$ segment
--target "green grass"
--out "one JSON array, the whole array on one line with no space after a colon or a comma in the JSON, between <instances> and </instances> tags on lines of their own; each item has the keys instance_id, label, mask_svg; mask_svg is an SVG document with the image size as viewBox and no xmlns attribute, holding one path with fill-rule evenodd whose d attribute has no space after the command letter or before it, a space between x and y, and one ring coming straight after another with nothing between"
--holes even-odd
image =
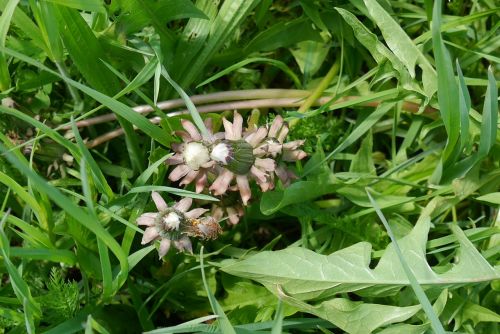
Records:
<instances>
[{"instance_id":1,"label":"green grass","mask_svg":"<svg viewBox=\"0 0 500 334\"><path fill-rule=\"evenodd\" d=\"M499 10L494 1L426 1L378 0L332 1L209 0L35 1L0 0L0 263L0 333L318 333L498 333L498 296L500 273L500 137L498 117ZM183 187L167 178L173 168L164 163L175 153L170 145L180 141L181 119L190 119L207 139L206 119L211 118L215 131L224 131L222 116L232 122L234 108L253 124L264 125L280 114L290 125L288 141L305 139L306 159L287 164L298 177L287 187L278 182L273 190L264 192L252 181L252 198L237 226L222 219L223 234L213 241L193 240L193 254L172 248L162 260L157 254L158 243L141 245L144 229L135 222L143 213L156 211L150 192L157 191L169 204L188 196L195 202L191 208L238 204L237 192L220 198L207 191L196 193L193 184ZM151 106L148 112L136 112L145 105Z\"/></svg>"}]
</instances>

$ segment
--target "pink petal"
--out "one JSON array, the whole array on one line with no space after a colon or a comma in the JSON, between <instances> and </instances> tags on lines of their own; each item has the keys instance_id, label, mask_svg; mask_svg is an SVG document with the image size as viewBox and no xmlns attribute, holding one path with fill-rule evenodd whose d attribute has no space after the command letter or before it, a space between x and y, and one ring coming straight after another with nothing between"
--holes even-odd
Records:
<instances>
[{"instance_id":1,"label":"pink petal","mask_svg":"<svg viewBox=\"0 0 500 334\"><path fill-rule=\"evenodd\" d=\"M251 197L251 190L249 184L248 179L246 175L236 175L236 180L240 194L243 204L244 205L246 206L248 202Z\"/></svg>"},{"instance_id":2,"label":"pink petal","mask_svg":"<svg viewBox=\"0 0 500 334\"><path fill-rule=\"evenodd\" d=\"M202 140L201 134L199 132L195 125L191 122L187 120L183 119L182 118L181 123L184 129L188 132L190 136L194 141L198 141Z\"/></svg>"},{"instance_id":3,"label":"pink petal","mask_svg":"<svg viewBox=\"0 0 500 334\"><path fill-rule=\"evenodd\" d=\"M214 194L218 196L224 194L227 190L231 181L233 178L234 174L230 171L226 169L223 169L222 173L219 175L209 189L214 192Z\"/></svg>"},{"instance_id":4,"label":"pink petal","mask_svg":"<svg viewBox=\"0 0 500 334\"><path fill-rule=\"evenodd\" d=\"M143 214L137 218L136 222L138 225L149 226L147 227L153 226L155 221L158 214L159 213L145 213Z\"/></svg>"},{"instance_id":5,"label":"pink petal","mask_svg":"<svg viewBox=\"0 0 500 334\"><path fill-rule=\"evenodd\" d=\"M264 170L265 171L274 171L276 167L276 163L275 160L268 158L263 158L265 159L260 158L256 158L255 161L254 165L260 169Z\"/></svg>"},{"instance_id":6,"label":"pink petal","mask_svg":"<svg viewBox=\"0 0 500 334\"><path fill-rule=\"evenodd\" d=\"M279 178L285 187L286 187L290 184L290 180L288 176L288 173L284 167L280 166L278 166L275 171L276 174Z\"/></svg>"},{"instance_id":7,"label":"pink petal","mask_svg":"<svg viewBox=\"0 0 500 334\"><path fill-rule=\"evenodd\" d=\"M286 150L295 150L297 149L304 144L305 140L296 140L294 141L293 141L283 144L283 148Z\"/></svg>"},{"instance_id":8,"label":"pink petal","mask_svg":"<svg viewBox=\"0 0 500 334\"><path fill-rule=\"evenodd\" d=\"M181 154L177 153L176 154L166 160L166 164L169 165L176 165L181 164L185 161L184 160Z\"/></svg>"},{"instance_id":9,"label":"pink petal","mask_svg":"<svg viewBox=\"0 0 500 334\"><path fill-rule=\"evenodd\" d=\"M144 232L141 244L146 244L154 240L160 236L156 227L152 226L153 227L148 227Z\"/></svg>"},{"instance_id":10,"label":"pink petal","mask_svg":"<svg viewBox=\"0 0 500 334\"><path fill-rule=\"evenodd\" d=\"M233 225L235 225L239 222L240 218L238 214L237 210L231 207L227 207L226 210L228 214L228 218L229 222Z\"/></svg>"},{"instance_id":11,"label":"pink petal","mask_svg":"<svg viewBox=\"0 0 500 334\"><path fill-rule=\"evenodd\" d=\"M233 133L233 126L231 122L230 122L225 118L222 119L225 132L225 139L230 140L236 140L236 139Z\"/></svg>"},{"instance_id":12,"label":"pink petal","mask_svg":"<svg viewBox=\"0 0 500 334\"><path fill-rule=\"evenodd\" d=\"M174 246L181 252L186 250L190 252L192 255L192 245L190 240L189 237L185 236L182 237L182 238L177 241L174 241Z\"/></svg>"},{"instance_id":13,"label":"pink petal","mask_svg":"<svg viewBox=\"0 0 500 334\"><path fill-rule=\"evenodd\" d=\"M159 257L160 259L165 256L168 252L170 248L171 244L171 240L166 238L161 240L160 245L158 251Z\"/></svg>"},{"instance_id":14,"label":"pink petal","mask_svg":"<svg viewBox=\"0 0 500 334\"><path fill-rule=\"evenodd\" d=\"M212 118L209 117L204 120L205 127L206 125L207 130L209 130L209 132L212 132L213 127L213 123Z\"/></svg>"},{"instance_id":15,"label":"pink petal","mask_svg":"<svg viewBox=\"0 0 500 334\"><path fill-rule=\"evenodd\" d=\"M182 212L185 212L191 207L192 203L192 198L189 198L187 197L182 199L174 205L174 208Z\"/></svg>"},{"instance_id":16,"label":"pink petal","mask_svg":"<svg viewBox=\"0 0 500 334\"><path fill-rule=\"evenodd\" d=\"M154 202L157 208L160 212L163 211L165 211L168 207L167 203L164 200L159 193L153 191L151 195Z\"/></svg>"},{"instance_id":17,"label":"pink petal","mask_svg":"<svg viewBox=\"0 0 500 334\"><path fill-rule=\"evenodd\" d=\"M277 115L273 121L271 125L268 133L268 137L275 138L276 138L279 130L280 130L283 125L283 118L279 115Z\"/></svg>"},{"instance_id":18,"label":"pink petal","mask_svg":"<svg viewBox=\"0 0 500 334\"><path fill-rule=\"evenodd\" d=\"M235 110L234 114L233 125L233 134L236 138L234 139L241 139L242 137L242 133L243 119L241 115L237 112Z\"/></svg>"},{"instance_id":19,"label":"pink petal","mask_svg":"<svg viewBox=\"0 0 500 334\"><path fill-rule=\"evenodd\" d=\"M180 178L184 177L187 173L191 171L191 170L187 165L183 164L181 165L179 165L173 169L169 176L169 179L174 182L179 180Z\"/></svg>"},{"instance_id":20,"label":"pink petal","mask_svg":"<svg viewBox=\"0 0 500 334\"><path fill-rule=\"evenodd\" d=\"M181 186L189 184L197 177L198 173L198 171L190 170L186 176L183 179L180 183Z\"/></svg>"},{"instance_id":21,"label":"pink petal","mask_svg":"<svg viewBox=\"0 0 500 334\"><path fill-rule=\"evenodd\" d=\"M193 139L190 134L185 131L179 130L178 131L174 131L174 134L179 137L185 142L189 142L193 141Z\"/></svg>"},{"instance_id":22,"label":"pink petal","mask_svg":"<svg viewBox=\"0 0 500 334\"><path fill-rule=\"evenodd\" d=\"M285 123L285 124L282 128L277 138L280 143L283 143L289 132L289 129L288 124Z\"/></svg>"},{"instance_id":23,"label":"pink petal","mask_svg":"<svg viewBox=\"0 0 500 334\"><path fill-rule=\"evenodd\" d=\"M266 173L265 173L254 166L252 166L250 172L250 174L254 177L258 184L266 181Z\"/></svg>"},{"instance_id":24,"label":"pink petal","mask_svg":"<svg viewBox=\"0 0 500 334\"><path fill-rule=\"evenodd\" d=\"M171 143L171 146L172 150L173 150L178 153L182 153L184 151L185 145L184 143Z\"/></svg>"},{"instance_id":25,"label":"pink petal","mask_svg":"<svg viewBox=\"0 0 500 334\"><path fill-rule=\"evenodd\" d=\"M207 183L207 175L204 171L204 173L199 173L197 178L196 181L196 191L197 193L201 193L204 189Z\"/></svg>"},{"instance_id":26,"label":"pink petal","mask_svg":"<svg viewBox=\"0 0 500 334\"><path fill-rule=\"evenodd\" d=\"M283 154L282 159L285 161L293 162L294 161L300 160L306 157L307 155L308 154L301 150L295 150L291 151L285 151Z\"/></svg>"},{"instance_id":27,"label":"pink petal","mask_svg":"<svg viewBox=\"0 0 500 334\"><path fill-rule=\"evenodd\" d=\"M201 208L198 208L191 210L185 213L186 218L195 219L197 218L206 212L210 210L202 208Z\"/></svg>"},{"instance_id":28,"label":"pink petal","mask_svg":"<svg viewBox=\"0 0 500 334\"><path fill-rule=\"evenodd\" d=\"M251 146L255 148L256 147L263 141L267 134L267 129L263 127L260 127L254 132L247 136L245 139Z\"/></svg>"},{"instance_id":29,"label":"pink petal","mask_svg":"<svg viewBox=\"0 0 500 334\"><path fill-rule=\"evenodd\" d=\"M217 205L212 208L211 216L217 221L220 221L223 216L223 210L219 205L218 207Z\"/></svg>"}]
</instances>

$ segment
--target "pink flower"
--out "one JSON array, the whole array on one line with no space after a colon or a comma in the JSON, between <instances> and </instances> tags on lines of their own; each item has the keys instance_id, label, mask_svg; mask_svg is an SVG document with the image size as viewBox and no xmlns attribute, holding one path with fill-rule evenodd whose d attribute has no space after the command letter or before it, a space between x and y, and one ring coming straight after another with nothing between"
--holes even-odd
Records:
<instances>
[{"instance_id":1,"label":"pink flower","mask_svg":"<svg viewBox=\"0 0 500 334\"><path fill-rule=\"evenodd\" d=\"M251 192L249 182L249 177L255 180L257 184L261 187L262 191L266 191L271 188L270 175L275 169L276 165L274 159L266 158L256 157L253 150L261 144L261 140L265 138L267 131L264 127L243 134L243 119L239 113L234 112L233 124L223 117L223 123L225 131L225 139L219 142L214 144L210 155L211 159L218 162L221 166L215 168L218 176L209 189L217 196L226 193L234 179L244 205L246 205L251 197Z\"/></svg>"},{"instance_id":2,"label":"pink flower","mask_svg":"<svg viewBox=\"0 0 500 334\"><path fill-rule=\"evenodd\" d=\"M180 251L187 251L192 253L192 245L189 236L201 237L204 239L214 239L222 232L217 223L218 228L211 223L204 223L214 219L210 217L205 217L198 219L201 215L208 211L208 209L198 208L188 211L192 204L192 198L184 198L170 207L157 192L152 192L152 198L159 212L151 212L143 213L137 220L137 224L147 226L144 232L143 237L141 242L143 245L156 240L160 240L160 245L158 251L160 258L166 255L172 244ZM200 222L204 222L200 226Z\"/></svg>"},{"instance_id":3,"label":"pink flower","mask_svg":"<svg viewBox=\"0 0 500 334\"><path fill-rule=\"evenodd\" d=\"M280 115L277 115L269 127L266 138L262 142L253 152L258 156L267 157L271 157L277 160L279 157L281 161L288 162L293 162L305 158L308 154L299 148L304 144L305 140L297 140L289 142L285 142L289 129L288 125ZM284 186L288 186L290 184L291 180L296 178L295 174L287 169L285 163L279 162L274 171L274 172L282 182Z\"/></svg>"},{"instance_id":4,"label":"pink flower","mask_svg":"<svg viewBox=\"0 0 500 334\"><path fill-rule=\"evenodd\" d=\"M166 165L176 165L169 175L169 179L174 182L182 179L180 185L186 185L195 182L196 188L196 192L200 193L206 186L208 181L207 173L214 166L215 162L211 160L209 150L210 146L217 138L221 138L222 134L212 135L211 130L212 126L211 119L207 118L204 123L209 131L209 138L203 138L198 130L193 123L187 120L180 120L185 131L177 131L175 132L184 142L172 144L172 148L176 153L166 161Z\"/></svg>"}]
</instances>

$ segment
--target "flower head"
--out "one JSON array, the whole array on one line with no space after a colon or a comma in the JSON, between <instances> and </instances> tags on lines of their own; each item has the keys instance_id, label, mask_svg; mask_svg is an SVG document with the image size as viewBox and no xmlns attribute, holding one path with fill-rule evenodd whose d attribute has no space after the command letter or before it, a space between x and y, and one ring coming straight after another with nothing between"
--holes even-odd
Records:
<instances>
[{"instance_id":1,"label":"flower head","mask_svg":"<svg viewBox=\"0 0 500 334\"><path fill-rule=\"evenodd\" d=\"M211 152L211 158L221 165L216 169L218 176L209 189L216 195L221 195L225 193L230 186L232 181L236 180L236 186L240 193L244 205L246 205L251 197L251 192L249 184L249 177L255 180L262 190L266 191L271 188L270 177L270 172L273 172L276 166L273 159L257 157L254 152L255 148L261 144L261 140L266 137L267 131L265 128L261 128L255 129L249 132L243 133L243 119L239 113L234 112L233 124L223 117L223 123L225 131L225 139L215 144Z\"/></svg>"},{"instance_id":2,"label":"flower head","mask_svg":"<svg viewBox=\"0 0 500 334\"><path fill-rule=\"evenodd\" d=\"M143 213L137 220L137 224L147 226L144 232L143 237L141 242L143 245L156 240L160 240L159 255L161 259L169 250L172 244L180 251L187 251L192 253L192 245L189 236L200 237L203 239L214 239L222 232L219 225L215 226L211 221L212 217L205 217L198 219L201 215L208 211L207 209L198 208L188 211L192 204L192 198L184 198L170 207L157 192L152 192L152 198L159 212L151 212Z\"/></svg>"},{"instance_id":3,"label":"flower head","mask_svg":"<svg viewBox=\"0 0 500 334\"><path fill-rule=\"evenodd\" d=\"M201 192L205 187L208 181L207 174L210 169L216 163L210 157L209 147L219 135L213 135L211 131L212 126L211 119L207 118L204 123L209 131L209 136L206 138L203 137L193 123L187 120L180 120L184 130L175 132L184 142L172 144L172 148L176 153L166 161L166 165L177 165L170 174L169 179L174 182L180 180L180 185L186 185L195 182L196 188L196 192Z\"/></svg>"}]
</instances>

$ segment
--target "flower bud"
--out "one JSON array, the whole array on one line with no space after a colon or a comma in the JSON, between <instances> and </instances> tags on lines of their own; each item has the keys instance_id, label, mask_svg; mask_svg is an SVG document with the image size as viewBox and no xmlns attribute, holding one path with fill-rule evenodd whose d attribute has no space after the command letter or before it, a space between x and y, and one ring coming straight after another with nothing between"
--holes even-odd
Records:
<instances>
[{"instance_id":1,"label":"flower bud","mask_svg":"<svg viewBox=\"0 0 500 334\"><path fill-rule=\"evenodd\" d=\"M192 142L185 144L184 150L182 154L185 164L191 169L196 171L200 169L201 166L209 162L210 158L208 148L200 142Z\"/></svg>"},{"instance_id":2,"label":"flower bud","mask_svg":"<svg viewBox=\"0 0 500 334\"><path fill-rule=\"evenodd\" d=\"M224 140L220 142L213 147L210 155L211 159L220 163L228 169L238 175L244 175L248 173L255 161L255 157L253 154L253 148L249 143L241 139L239 140Z\"/></svg>"}]
</instances>

